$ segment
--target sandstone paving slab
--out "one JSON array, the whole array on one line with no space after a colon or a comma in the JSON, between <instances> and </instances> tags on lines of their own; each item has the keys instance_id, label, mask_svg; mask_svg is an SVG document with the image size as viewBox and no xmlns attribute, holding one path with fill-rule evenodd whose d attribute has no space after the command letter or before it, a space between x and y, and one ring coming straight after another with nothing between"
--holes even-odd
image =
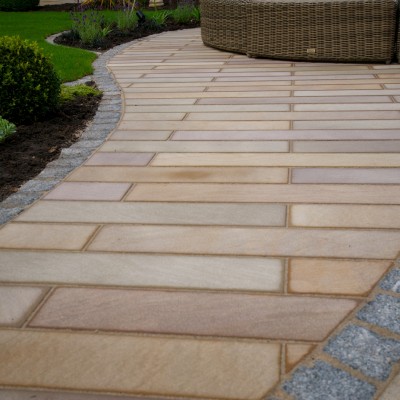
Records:
<instances>
[{"instance_id":1,"label":"sandstone paving slab","mask_svg":"<svg viewBox=\"0 0 400 400\"><path fill-rule=\"evenodd\" d=\"M130 184L122 183L103 183L95 182L91 183L69 182L63 182L44 197L49 200L100 200L117 201L122 199L131 186Z\"/></svg>"},{"instance_id":2,"label":"sandstone paving slab","mask_svg":"<svg viewBox=\"0 0 400 400\"><path fill-rule=\"evenodd\" d=\"M325 154L305 153L266 154L248 153L234 154L224 153L220 154L210 153L162 153L157 155L152 161L151 165L158 166L192 166L196 165L201 166L271 166L292 167L301 166L316 167L320 166L333 167L396 167L400 166L400 155L395 153L385 154L374 153L372 154L344 154L340 153L330 154L329 158ZM399 171L393 170L397 173Z\"/></svg>"},{"instance_id":3,"label":"sandstone paving slab","mask_svg":"<svg viewBox=\"0 0 400 400\"><path fill-rule=\"evenodd\" d=\"M280 184L249 184L231 184L227 183L221 184L199 183L138 183L128 195L125 201L163 201L208 202L235 202L258 203L334 203L377 204L400 204L400 185L339 185L319 184L317 190L314 184L298 184L294 185Z\"/></svg>"},{"instance_id":4,"label":"sandstone paving slab","mask_svg":"<svg viewBox=\"0 0 400 400\"><path fill-rule=\"evenodd\" d=\"M142 141L138 142L132 141L121 141L108 141L98 150L101 152L114 152L118 153L129 152L147 152L164 153L173 152L202 152L206 153L211 152L237 153L250 152L250 153L257 152L263 153L278 152L289 152L289 145L287 141L248 141L238 142L196 141Z\"/></svg>"},{"instance_id":5,"label":"sandstone paving slab","mask_svg":"<svg viewBox=\"0 0 400 400\"><path fill-rule=\"evenodd\" d=\"M239 399L258 398L268 391L279 379L279 363L280 345L271 343L224 340L208 340L178 339L159 337L121 336L115 335L5 330L0 330L0 353L2 361L0 365L0 384L4 386L20 386L51 389L60 387L69 390L75 390L121 394L193 396L204 399L218 397Z\"/></svg>"},{"instance_id":6,"label":"sandstone paving slab","mask_svg":"<svg viewBox=\"0 0 400 400\"><path fill-rule=\"evenodd\" d=\"M380 398L380 400L396 400L397 397L400 390L400 374L397 374L394 378L390 383L383 393Z\"/></svg>"},{"instance_id":7,"label":"sandstone paving slab","mask_svg":"<svg viewBox=\"0 0 400 400\"><path fill-rule=\"evenodd\" d=\"M73 225L55 224L47 224L11 223L0 229L0 248L29 249L54 249L77 250L81 250L98 228L96 225L83 225L77 224Z\"/></svg>"},{"instance_id":8,"label":"sandstone paving slab","mask_svg":"<svg viewBox=\"0 0 400 400\"><path fill-rule=\"evenodd\" d=\"M39 287L6 286L0 286L0 326L18 326L23 323L26 317L32 309L43 297L47 291L47 289Z\"/></svg>"},{"instance_id":9,"label":"sandstone paving slab","mask_svg":"<svg viewBox=\"0 0 400 400\"><path fill-rule=\"evenodd\" d=\"M207 225L243 225L266 226L284 226L286 222L286 206L277 204L231 204L209 203L205 204L169 203L144 203L136 202L126 203L79 201L53 201L49 202L40 201L16 219L17 221L34 222L98 223L147 224Z\"/></svg>"},{"instance_id":10,"label":"sandstone paving slab","mask_svg":"<svg viewBox=\"0 0 400 400\"><path fill-rule=\"evenodd\" d=\"M168 292L156 291L64 288L56 290L30 324L31 327L90 329L197 335L231 337L319 341L323 339L357 304L355 300L340 299L275 296L237 294Z\"/></svg>"},{"instance_id":11,"label":"sandstone paving slab","mask_svg":"<svg viewBox=\"0 0 400 400\"><path fill-rule=\"evenodd\" d=\"M308 259L291 259L289 266L289 275L288 279L290 292L299 293L315 293L353 295L367 295L373 287L387 270L391 264L388 261L348 260Z\"/></svg>"},{"instance_id":12,"label":"sandstone paving slab","mask_svg":"<svg viewBox=\"0 0 400 400\"><path fill-rule=\"evenodd\" d=\"M109 138L109 140L163 140L167 140L171 135L173 131L137 131L133 130L129 131L120 131L116 130ZM138 153L138 155L143 155L143 153Z\"/></svg>"},{"instance_id":13,"label":"sandstone paving slab","mask_svg":"<svg viewBox=\"0 0 400 400\"><path fill-rule=\"evenodd\" d=\"M282 183L288 181L288 168L239 167L235 168L219 167L153 167L149 168L131 167L84 167L76 170L68 176L67 180L72 181L133 182L207 182L224 183L224 182Z\"/></svg>"},{"instance_id":14,"label":"sandstone paving slab","mask_svg":"<svg viewBox=\"0 0 400 400\"><path fill-rule=\"evenodd\" d=\"M110 286L175 288L189 289L234 290L269 292L279 292L283 291L284 269L284 260L261 257L231 257L189 256L130 254L96 253L46 252L33 252L29 251L19 252L2 250L0 254L0 281L4 283L30 283Z\"/></svg>"},{"instance_id":15,"label":"sandstone paving slab","mask_svg":"<svg viewBox=\"0 0 400 400\"><path fill-rule=\"evenodd\" d=\"M93 155L90 159L86 161L85 165L105 165L103 166L112 165L122 165L139 166L143 166L147 165L154 156L154 153L141 153L132 153L128 154L124 153L97 153Z\"/></svg>"},{"instance_id":16,"label":"sandstone paving slab","mask_svg":"<svg viewBox=\"0 0 400 400\"><path fill-rule=\"evenodd\" d=\"M327 227L342 227L365 228L387 228L400 229L400 206L364 205L293 205L290 210L291 212L290 223L294 226Z\"/></svg>"},{"instance_id":17,"label":"sandstone paving slab","mask_svg":"<svg viewBox=\"0 0 400 400\"><path fill-rule=\"evenodd\" d=\"M393 259L397 255L400 236L400 232L380 230L343 230L266 228L183 226L170 226L106 225L101 230L87 249L94 251L133 252L191 254L230 255L283 256L359 258ZM385 242L385 246L380 245Z\"/></svg>"},{"instance_id":18,"label":"sandstone paving slab","mask_svg":"<svg viewBox=\"0 0 400 400\"><path fill-rule=\"evenodd\" d=\"M301 359L311 351L314 347L313 345L305 344L287 344L286 347L285 364L286 368L285 372L289 372Z\"/></svg>"},{"instance_id":19,"label":"sandstone paving slab","mask_svg":"<svg viewBox=\"0 0 400 400\"><path fill-rule=\"evenodd\" d=\"M400 141L392 140L380 141L382 140L373 140L369 141L363 140L352 141L348 140L349 141L328 141L330 142L322 141L297 141L293 142L293 152L301 152L308 153L312 152L319 153L369 153L391 153L400 151Z\"/></svg>"}]
</instances>

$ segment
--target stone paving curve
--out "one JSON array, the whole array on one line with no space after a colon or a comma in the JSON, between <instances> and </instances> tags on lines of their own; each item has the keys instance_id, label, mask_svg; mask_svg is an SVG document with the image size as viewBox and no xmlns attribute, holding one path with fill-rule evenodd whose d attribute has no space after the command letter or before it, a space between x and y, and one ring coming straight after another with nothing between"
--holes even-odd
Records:
<instances>
[{"instance_id":1,"label":"stone paving curve","mask_svg":"<svg viewBox=\"0 0 400 400\"><path fill-rule=\"evenodd\" d=\"M107 65L123 93L123 114L116 129L88 160L26 210L0 229L0 399L9 400L111 400L168 399L397 400L400 386L400 265L395 263L400 251L400 65L332 64L253 59L203 46L198 28L152 36L124 47Z\"/></svg>"}]
</instances>

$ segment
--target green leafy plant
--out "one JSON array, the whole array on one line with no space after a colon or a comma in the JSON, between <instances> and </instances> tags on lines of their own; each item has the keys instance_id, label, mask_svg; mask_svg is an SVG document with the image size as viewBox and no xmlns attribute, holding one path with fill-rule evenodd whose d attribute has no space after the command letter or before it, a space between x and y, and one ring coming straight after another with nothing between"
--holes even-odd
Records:
<instances>
[{"instance_id":1,"label":"green leafy plant","mask_svg":"<svg viewBox=\"0 0 400 400\"><path fill-rule=\"evenodd\" d=\"M124 8L118 12L116 22L117 28L125 32L132 30L136 28L138 24L138 18L133 7L126 7Z\"/></svg>"},{"instance_id":2,"label":"green leafy plant","mask_svg":"<svg viewBox=\"0 0 400 400\"><path fill-rule=\"evenodd\" d=\"M166 10L162 11L155 12L152 16L151 19L156 26L163 27L166 23L167 19L170 17L171 13L170 11Z\"/></svg>"},{"instance_id":3,"label":"green leafy plant","mask_svg":"<svg viewBox=\"0 0 400 400\"><path fill-rule=\"evenodd\" d=\"M81 41L83 45L91 46L95 46L100 45L107 36L111 31L110 25L106 23L104 16L97 12L92 10L88 12L71 12L72 25L71 29L74 35L76 35Z\"/></svg>"},{"instance_id":4,"label":"green leafy plant","mask_svg":"<svg viewBox=\"0 0 400 400\"><path fill-rule=\"evenodd\" d=\"M77 97L88 97L97 96L102 94L102 92L96 88L83 84L77 84L79 85L70 86L62 85L61 89L60 102L63 103L70 101Z\"/></svg>"},{"instance_id":5,"label":"green leafy plant","mask_svg":"<svg viewBox=\"0 0 400 400\"><path fill-rule=\"evenodd\" d=\"M8 121L4 119L0 116L0 143L2 143L7 138L14 134L16 131L16 126Z\"/></svg>"},{"instance_id":6,"label":"green leafy plant","mask_svg":"<svg viewBox=\"0 0 400 400\"><path fill-rule=\"evenodd\" d=\"M182 24L190 23L192 21L193 17L193 12L194 6L189 4L182 4L184 5L179 5L171 14L173 19L175 23Z\"/></svg>"},{"instance_id":7,"label":"green leafy plant","mask_svg":"<svg viewBox=\"0 0 400 400\"><path fill-rule=\"evenodd\" d=\"M198 7L194 7L192 13L193 20L196 22L200 22L201 18L200 8Z\"/></svg>"},{"instance_id":8,"label":"green leafy plant","mask_svg":"<svg viewBox=\"0 0 400 400\"><path fill-rule=\"evenodd\" d=\"M100 9L115 9L123 7L124 8L128 6L133 5L134 1L134 0L86 0L82 2L83 6L84 7Z\"/></svg>"},{"instance_id":9,"label":"green leafy plant","mask_svg":"<svg viewBox=\"0 0 400 400\"><path fill-rule=\"evenodd\" d=\"M38 6L40 0L0 0L0 10L3 11L25 11L33 9L37 6Z\"/></svg>"},{"instance_id":10,"label":"green leafy plant","mask_svg":"<svg viewBox=\"0 0 400 400\"><path fill-rule=\"evenodd\" d=\"M0 80L1 84L0 97L0 115L12 122L18 124L31 122L40 119L44 117L57 106L60 92L60 80L51 62L43 53L36 43L24 40L17 36L2 36L0 39Z\"/></svg>"}]
</instances>

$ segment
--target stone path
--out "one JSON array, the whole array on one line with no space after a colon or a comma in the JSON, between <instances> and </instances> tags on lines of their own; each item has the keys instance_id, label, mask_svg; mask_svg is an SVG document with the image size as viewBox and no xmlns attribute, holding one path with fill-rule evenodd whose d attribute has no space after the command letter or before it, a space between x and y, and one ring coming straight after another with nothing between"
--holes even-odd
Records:
<instances>
[{"instance_id":1,"label":"stone path","mask_svg":"<svg viewBox=\"0 0 400 400\"><path fill-rule=\"evenodd\" d=\"M400 269L396 268L379 284L380 279L392 268L400 250L400 65L358 65L302 63L253 59L204 47L198 29L154 35L125 48L109 62L109 68L123 91L124 113L117 129L89 160L35 204L0 229L0 399L23 400L34 397L39 400L194 399L372 399L395 400L399 392L400 346Z\"/></svg>"}]
</instances>

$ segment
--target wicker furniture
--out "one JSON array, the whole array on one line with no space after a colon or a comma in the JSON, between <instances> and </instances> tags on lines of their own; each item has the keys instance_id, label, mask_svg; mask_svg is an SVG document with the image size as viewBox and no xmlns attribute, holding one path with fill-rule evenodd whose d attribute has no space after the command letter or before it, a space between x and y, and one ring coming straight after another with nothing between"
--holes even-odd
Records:
<instances>
[{"instance_id":1,"label":"wicker furniture","mask_svg":"<svg viewBox=\"0 0 400 400\"><path fill-rule=\"evenodd\" d=\"M396 28L397 0L201 0L201 28L203 42L207 45L225 50L247 54L247 56L299 60L350 62L390 62L394 56Z\"/></svg>"}]
</instances>

